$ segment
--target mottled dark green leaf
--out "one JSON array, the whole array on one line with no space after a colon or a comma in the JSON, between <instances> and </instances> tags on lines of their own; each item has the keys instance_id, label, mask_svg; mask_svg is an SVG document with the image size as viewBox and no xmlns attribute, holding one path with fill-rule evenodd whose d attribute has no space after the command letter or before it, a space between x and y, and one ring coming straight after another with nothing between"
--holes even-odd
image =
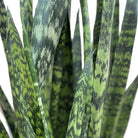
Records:
<instances>
[{"instance_id":1,"label":"mottled dark green leaf","mask_svg":"<svg viewBox=\"0 0 138 138\"><path fill-rule=\"evenodd\" d=\"M25 29L28 35L28 39L30 45L31 44L32 32L33 19L32 10L33 12L32 7L32 0L20 0L20 11L22 23L25 27Z\"/></svg>"},{"instance_id":2,"label":"mottled dark green leaf","mask_svg":"<svg viewBox=\"0 0 138 138\"><path fill-rule=\"evenodd\" d=\"M125 92L123 95L122 99L121 100L121 104L120 104L121 106L118 112L117 118L115 124L114 133L114 137L121 138L123 137L128 123L130 115L134 100L138 87L138 75L129 87Z\"/></svg>"},{"instance_id":3,"label":"mottled dark green leaf","mask_svg":"<svg viewBox=\"0 0 138 138\"><path fill-rule=\"evenodd\" d=\"M8 101L0 85L0 104L3 111L8 124L12 133L14 134L15 128L15 120L16 122L15 118L15 114L12 108L11 107L11 106Z\"/></svg>"},{"instance_id":4,"label":"mottled dark green leaf","mask_svg":"<svg viewBox=\"0 0 138 138\"><path fill-rule=\"evenodd\" d=\"M7 18L7 14L5 6L3 0L0 0L0 31L1 37L3 41L3 44L6 45L6 26Z\"/></svg>"},{"instance_id":5,"label":"mottled dark green leaf","mask_svg":"<svg viewBox=\"0 0 138 138\"><path fill-rule=\"evenodd\" d=\"M37 36L37 40L38 38L42 43L43 41L42 46L44 46L40 49L39 49L34 46L32 46L32 56L35 67L36 67L39 80L40 87L41 89L43 84L44 86L46 76L48 71L50 67L51 66L53 65L54 55L59 39L64 22L65 17L67 16L68 0L57 0L59 1L55 1L54 5L52 8L52 10L49 18L47 23L48 25L45 29L45 31L40 27L37 28L37 24L36 27L33 29L37 32L35 33L39 32L39 36ZM42 16L39 17L44 18L46 15ZM41 47L41 45L36 45L37 47ZM42 26L42 24L40 21L40 26ZM37 55L39 52L39 56ZM43 35L44 34L46 35Z\"/></svg>"},{"instance_id":6,"label":"mottled dark green leaf","mask_svg":"<svg viewBox=\"0 0 138 138\"><path fill-rule=\"evenodd\" d=\"M6 130L5 129L5 128L2 123L0 119L0 137L3 138L9 138L9 137Z\"/></svg>"},{"instance_id":7,"label":"mottled dark green leaf","mask_svg":"<svg viewBox=\"0 0 138 138\"><path fill-rule=\"evenodd\" d=\"M80 73L82 69L81 53L81 46L80 31L79 16L79 11L77 14L77 18L76 23L75 30L72 42L72 51L73 65L73 88L75 92L75 90L76 84L79 77Z\"/></svg>"},{"instance_id":8,"label":"mottled dark green leaf","mask_svg":"<svg viewBox=\"0 0 138 138\"><path fill-rule=\"evenodd\" d=\"M30 123L30 122L29 118L27 114L26 103L24 102L23 89L21 86L21 82L18 69L17 68L13 59L13 57L11 51L11 46L14 46L11 43L12 40L11 35L10 30L8 30L7 35L7 47L6 45L5 50L7 58L9 70L10 79L12 91L13 97L13 102L15 110L15 113L17 124L18 133L20 137L30 137L35 138L35 134L33 129Z\"/></svg>"},{"instance_id":9,"label":"mottled dark green leaf","mask_svg":"<svg viewBox=\"0 0 138 138\"><path fill-rule=\"evenodd\" d=\"M83 121L85 113L86 102L87 94L87 89L88 83L91 67L91 63L93 59L92 58L93 54L91 54L91 57L90 55L88 62L87 60L87 64L85 64L84 68L78 80L76 90L74 97L73 103L72 104L72 108L71 110L69 119L67 132L66 137L68 138L72 137L75 138L79 138L81 137Z\"/></svg>"},{"instance_id":10,"label":"mottled dark green leaf","mask_svg":"<svg viewBox=\"0 0 138 138\"><path fill-rule=\"evenodd\" d=\"M97 55L95 69L94 76L94 80L92 86L92 99L91 112L91 116L89 122L89 132L88 137L92 137L95 138L100 137L101 129L101 118L103 110L103 105L105 92L108 78L109 72L108 70L109 66L108 67L109 62L111 41L112 31L114 18L115 6L115 0L111 0L110 2L106 0L103 0L103 4L102 19L101 24L100 35L99 39Z\"/></svg>"},{"instance_id":11,"label":"mottled dark green leaf","mask_svg":"<svg viewBox=\"0 0 138 138\"><path fill-rule=\"evenodd\" d=\"M32 79L31 75L34 76L30 72L26 58L24 52L19 36L19 35L15 27L12 19L10 14L9 12L8 27L8 31L10 42L9 41L10 52L11 52L14 64L15 64L16 70L18 73L18 77L20 84L20 88L22 91L22 100L25 104L24 111L26 108L27 116L29 117L28 120L30 119L30 122L37 136L43 136L43 137L47 135L46 131L44 131L47 126L45 123L46 123L43 117L42 118L43 114L41 107L42 105L41 98L39 98L39 95L35 92L35 88L38 83L32 81ZM18 97L14 97L14 100L17 100ZM18 105L17 103L16 107ZM44 126L45 124L46 126L46 127ZM18 93L20 92L19 90ZM14 89L16 89L15 87Z\"/></svg>"},{"instance_id":12,"label":"mottled dark green leaf","mask_svg":"<svg viewBox=\"0 0 138 138\"><path fill-rule=\"evenodd\" d=\"M50 110L50 116L53 129L54 135L56 138L64 138L66 134L69 116L72 104L73 99L73 95L72 76L72 54L71 37L70 32L69 17L67 17L64 24L61 34L58 46L56 52L54 63L53 72L52 87L51 98L50 105L51 103Z\"/></svg>"},{"instance_id":13,"label":"mottled dark green leaf","mask_svg":"<svg viewBox=\"0 0 138 138\"><path fill-rule=\"evenodd\" d=\"M111 71L111 75L109 77L109 82L106 96L105 101L103 119L103 129L102 137L110 137L112 134L114 130L115 121L117 117L118 111L119 111L122 97L125 90L127 80L129 71L130 63L132 52L134 41L137 23L138 13L138 1L136 0L128 0L126 6L124 19L123 21L121 33L119 38L118 45L116 46L114 55L112 67Z\"/></svg>"},{"instance_id":14,"label":"mottled dark green leaf","mask_svg":"<svg viewBox=\"0 0 138 138\"><path fill-rule=\"evenodd\" d=\"M87 0L80 0L81 10L82 16L83 26L83 30L84 44L84 63L87 63L87 59L88 60L91 53L92 48L91 41L91 32L90 28L89 15L88 8L88 4Z\"/></svg>"}]
</instances>

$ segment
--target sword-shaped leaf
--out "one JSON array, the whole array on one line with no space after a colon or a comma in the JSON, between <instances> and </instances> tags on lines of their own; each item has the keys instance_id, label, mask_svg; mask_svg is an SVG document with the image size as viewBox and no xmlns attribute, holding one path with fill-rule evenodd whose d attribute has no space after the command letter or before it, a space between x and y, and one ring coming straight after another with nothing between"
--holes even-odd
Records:
<instances>
[{"instance_id":1,"label":"sword-shaped leaf","mask_svg":"<svg viewBox=\"0 0 138 138\"><path fill-rule=\"evenodd\" d=\"M70 114L68 125L67 133L66 134L66 138L75 137L80 138L78 137L82 137L81 136L83 121L85 113L86 101L87 93L87 89L88 83L91 67L92 66L91 63L93 55L92 53L90 57L89 58L89 59L85 65L83 70L78 80L75 94L74 95L74 99L72 104L72 108Z\"/></svg>"},{"instance_id":2,"label":"sword-shaped leaf","mask_svg":"<svg viewBox=\"0 0 138 138\"><path fill-rule=\"evenodd\" d=\"M6 26L7 18L7 14L5 6L3 0L0 0L0 32L2 40L4 45L6 45Z\"/></svg>"},{"instance_id":3,"label":"sword-shaped leaf","mask_svg":"<svg viewBox=\"0 0 138 138\"><path fill-rule=\"evenodd\" d=\"M13 102L15 110L15 114L17 123L17 126L19 137L30 137L35 138L35 134L30 122L29 118L27 114L26 104L24 100L23 89L21 85L21 81L20 77L19 72L13 59L13 55L11 51L11 47L13 46L11 34L11 29L10 31L8 27L7 38L7 46L5 48L6 55L8 63L10 79L12 91L13 97Z\"/></svg>"},{"instance_id":4,"label":"sword-shaped leaf","mask_svg":"<svg viewBox=\"0 0 138 138\"><path fill-rule=\"evenodd\" d=\"M32 7L32 0L20 0L20 11L22 24L25 26L25 29L28 35L28 39L30 45L31 44L32 32L33 19L32 10L33 12Z\"/></svg>"},{"instance_id":5,"label":"sword-shaped leaf","mask_svg":"<svg viewBox=\"0 0 138 138\"><path fill-rule=\"evenodd\" d=\"M48 135L47 128L46 128L47 126L45 121L43 117L43 113L41 108L42 104L40 99L38 93L35 92L36 83L35 82L33 83L31 75L33 76L35 74L31 74L28 65L24 52L19 36L19 35L15 27L12 19L10 13L9 14L9 19L8 26L10 41L10 48L13 60L18 72L19 76L18 76L20 80L20 84L22 89L23 94L23 98L26 100L22 100L26 103L27 113L27 114L30 120L30 122L37 136L44 136Z\"/></svg>"},{"instance_id":6,"label":"sword-shaped leaf","mask_svg":"<svg viewBox=\"0 0 138 138\"><path fill-rule=\"evenodd\" d=\"M91 55L92 46L91 41L91 32L90 28L89 15L88 8L88 4L87 0L80 0L81 10L82 16L83 26L83 30L84 44L84 63L87 63L87 59L88 60L90 55Z\"/></svg>"},{"instance_id":7,"label":"sword-shaped leaf","mask_svg":"<svg viewBox=\"0 0 138 138\"><path fill-rule=\"evenodd\" d=\"M45 82L45 79L48 71L51 65L52 67L53 65L53 63L55 51L58 43L62 28L63 28L64 21L66 16L67 16L68 0L57 0L59 1L55 1L54 6L52 8L51 14L48 20L48 27L46 27L46 33L44 37L42 30L39 27L38 31L37 28L35 29L38 33L39 30L40 34L38 37L39 38L43 40L43 44L43 46L41 50L40 50L33 48L32 55L35 66L36 67L39 80L40 88L42 88L42 86ZM36 56L36 53L39 53L39 56ZM44 16L46 16L45 14ZM42 39L46 39L44 40ZM37 46L38 48L38 45Z\"/></svg>"},{"instance_id":8,"label":"sword-shaped leaf","mask_svg":"<svg viewBox=\"0 0 138 138\"><path fill-rule=\"evenodd\" d=\"M111 0L110 2L105 0L103 0L103 6L102 17L99 41L98 46L98 48L95 68L93 85L92 92L92 100L91 111L91 115L89 125L89 132L88 137L92 137L95 138L100 137L101 127L101 118L103 110L103 106L105 91L107 83L108 75L108 65L110 54L109 55L110 50L111 42L112 31L114 18L115 6L115 0Z\"/></svg>"},{"instance_id":9,"label":"sword-shaped leaf","mask_svg":"<svg viewBox=\"0 0 138 138\"><path fill-rule=\"evenodd\" d=\"M62 30L59 42L56 53L54 65L53 76L53 82L51 96L51 100L50 115L52 123L53 130L55 137L60 138L64 138L66 134L68 121L72 103L73 99L73 95L72 82L72 51L70 29L69 21L69 17L67 16Z\"/></svg>"},{"instance_id":10,"label":"sword-shaped leaf","mask_svg":"<svg viewBox=\"0 0 138 138\"><path fill-rule=\"evenodd\" d=\"M98 46L100 35L101 24L102 20L102 16L103 4L103 0L97 0L97 5L96 18L94 27L93 38L94 39L93 44L93 48L92 46L93 50L96 50L94 54L94 58L93 56L94 62L94 66L95 64L95 63L97 55Z\"/></svg>"},{"instance_id":11,"label":"sword-shaped leaf","mask_svg":"<svg viewBox=\"0 0 138 138\"><path fill-rule=\"evenodd\" d=\"M7 131L6 132L5 128L2 123L0 119L0 137L3 138L8 138L9 137Z\"/></svg>"},{"instance_id":12,"label":"sword-shaped leaf","mask_svg":"<svg viewBox=\"0 0 138 138\"><path fill-rule=\"evenodd\" d=\"M72 56L73 60L73 91L75 91L76 84L82 69L81 53L81 44L80 35L80 31L79 16L79 11L77 14L77 18L76 23L74 35L72 42L72 54L73 58Z\"/></svg>"},{"instance_id":13,"label":"sword-shaped leaf","mask_svg":"<svg viewBox=\"0 0 138 138\"><path fill-rule=\"evenodd\" d=\"M8 101L0 85L0 104L3 111L8 124L12 133L14 134L15 130L15 120L16 122L15 118L15 114L12 108L11 107L11 106Z\"/></svg>"},{"instance_id":14,"label":"sword-shaped leaf","mask_svg":"<svg viewBox=\"0 0 138 138\"><path fill-rule=\"evenodd\" d=\"M136 0L127 0L124 19L123 21L121 33L119 39L117 47L116 45L114 56L113 63L111 71L111 74L109 78L109 82L108 86L107 93L105 101L104 109L103 122L103 128L104 130L102 136L105 137L110 137L112 134L114 130L115 121L117 117L118 112L120 108L121 101L123 93L124 93L128 76L129 69L132 52L133 46L136 30L138 14L138 1Z\"/></svg>"},{"instance_id":15,"label":"sword-shaped leaf","mask_svg":"<svg viewBox=\"0 0 138 138\"><path fill-rule=\"evenodd\" d=\"M138 87L138 75L129 87L125 92L123 95L122 100L121 98L120 110L119 108L117 119L115 123L114 134L113 134L115 138L117 137L118 138L122 138L124 135L129 119L131 110L133 105L134 100Z\"/></svg>"}]
</instances>

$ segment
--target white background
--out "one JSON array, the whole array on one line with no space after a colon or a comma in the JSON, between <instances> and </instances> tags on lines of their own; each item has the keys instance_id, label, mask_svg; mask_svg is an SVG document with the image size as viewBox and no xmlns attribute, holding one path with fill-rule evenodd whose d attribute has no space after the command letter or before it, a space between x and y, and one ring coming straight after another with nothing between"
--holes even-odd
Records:
<instances>
[{"instance_id":1,"label":"white background","mask_svg":"<svg viewBox=\"0 0 138 138\"><path fill-rule=\"evenodd\" d=\"M2 87L5 93L8 98L10 103L12 104L12 100L10 84L9 80L7 64L6 60L2 43L0 37L0 84ZM131 114L130 120L125 134L124 138L138 138L138 107L138 95L137 93L135 100ZM13 16L14 21L22 40L22 30L20 17L19 0L4 0L5 4L7 5L11 12ZM138 57L138 28L137 31L134 45L132 59L131 64L127 86L127 88L134 79L138 73L138 61L137 63ZM96 0L88 0L89 11L90 19L91 30L93 31L94 21L95 23L96 5ZM72 6L71 25L71 29L72 31L71 36L73 36L73 31L75 27L76 18L76 14L79 7L80 7L79 2L79 0L72 0ZM125 6L126 4L126 0L120 0L120 30L121 28L121 24L123 19ZM3 123L5 124L5 121L3 117L1 111L0 113L0 117ZM37 2L37 0L34 0L34 7L36 6ZM80 16L80 24L82 25L81 14ZM81 36L83 36L82 31L82 26L81 28ZM93 40L93 35L91 38L92 42ZM81 41L81 42L83 46L83 41ZM7 126L6 129L8 129ZM9 130L8 133L10 133Z\"/></svg>"}]
</instances>

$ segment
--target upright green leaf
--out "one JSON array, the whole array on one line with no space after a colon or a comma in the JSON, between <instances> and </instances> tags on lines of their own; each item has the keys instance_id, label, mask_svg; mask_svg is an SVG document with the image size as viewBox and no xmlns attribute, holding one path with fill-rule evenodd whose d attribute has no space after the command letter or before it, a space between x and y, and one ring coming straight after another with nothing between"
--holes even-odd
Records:
<instances>
[{"instance_id":1,"label":"upright green leaf","mask_svg":"<svg viewBox=\"0 0 138 138\"><path fill-rule=\"evenodd\" d=\"M5 6L3 0L0 0L0 31L1 37L3 41L3 44L6 45L6 26L7 18L7 14Z\"/></svg>"},{"instance_id":2,"label":"upright green leaf","mask_svg":"<svg viewBox=\"0 0 138 138\"><path fill-rule=\"evenodd\" d=\"M73 65L73 88L75 92L75 90L76 84L82 69L81 53L81 44L80 35L80 31L79 16L79 11L77 14L77 18L76 23L75 30L72 42L72 51Z\"/></svg>"},{"instance_id":3,"label":"upright green leaf","mask_svg":"<svg viewBox=\"0 0 138 138\"><path fill-rule=\"evenodd\" d=\"M91 111L91 115L89 125L89 132L88 137L92 137L95 138L100 137L101 129L101 118L103 110L103 106L105 93L108 77L108 68L110 53L111 40L113 24L114 20L115 4L115 0L111 0L110 2L106 0L103 0L102 20L101 23L102 21L100 32L100 34L98 46L98 50L95 68L93 85L92 90L92 100Z\"/></svg>"},{"instance_id":4,"label":"upright green leaf","mask_svg":"<svg viewBox=\"0 0 138 138\"><path fill-rule=\"evenodd\" d=\"M124 19L123 21L121 33L119 39L117 47L116 45L114 56L113 63L111 71L111 75L109 77L109 81L106 98L105 100L103 120L103 130L101 135L104 137L108 137L111 136L114 130L115 121L117 117L118 112L120 108L121 101L123 93L124 93L128 76L129 69L132 52L134 41L136 30L138 14L138 1L136 0L128 0L126 6Z\"/></svg>"},{"instance_id":5,"label":"upright green leaf","mask_svg":"<svg viewBox=\"0 0 138 138\"><path fill-rule=\"evenodd\" d=\"M138 87L138 75L129 87L125 92L123 95L122 99L121 100L120 109L119 109L117 118L115 123L114 134L113 134L115 138L117 137L118 138L122 138L124 135L129 119L131 110L133 105L134 100Z\"/></svg>"},{"instance_id":6,"label":"upright green leaf","mask_svg":"<svg viewBox=\"0 0 138 138\"><path fill-rule=\"evenodd\" d=\"M0 119L0 137L3 138L8 138L9 137L7 131L6 132L5 128L2 123Z\"/></svg>"},{"instance_id":7,"label":"upright green leaf","mask_svg":"<svg viewBox=\"0 0 138 138\"><path fill-rule=\"evenodd\" d=\"M49 19L52 12L52 10L54 6L54 4L56 0L39 0L35 11L35 15L33 20L32 37L32 47L31 49L33 61L35 66L36 66L36 61L38 57L42 51L43 47L45 47L46 46L45 41L46 43L46 38L48 25Z\"/></svg>"},{"instance_id":8,"label":"upright green leaf","mask_svg":"<svg viewBox=\"0 0 138 138\"><path fill-rule=\"evenodd\" d=\"M30 121L28 117L27 112L26 105L23 98L24 98L23 93L23 88L21 86L21 81L20 79L18 70L13 59L13 57L11 51L11 47L13 46L11 41L12 41L11 35L10 31L12 30L6 30L8 31L7 34L7 47L6 45L5 50L7 58L9 70L10 79L12 91L13 97L13 102L15 110L15 113L17 124L18 133L20 137L30 137L35 138L35 134L33 129L30 123Z\"/></svg>"},{"instance_id":9,"label":"upright green leaf","mask_svg":"<svg viewBox=\"0 0 138 138\"><path fill-rule=\"evenodd\" d=\"M67 134L66 133L66 138L74 137L78 138L81 137L81 136L83 121L85 113L86 101L87 93L87 89L89 77L90 74L91 64L93 54L91 54L91 57L90 55L88 62L87 60L87 64L85 64L84 68L78 80L76 90L74 97L73 103L72 104L72 108L70 114L68 125Z\"/></svg>"},{"instance_id":10,"label":"upright green leaf","mask_svg":"<svg viewBox=\"0 0 138 138\"><path fill-rule=\"evenodd\" d=\"M30 45L31 44L32 32L33 19L32 10L33 12L32 7L32 0L20 0L20 11L22 23L25 27L25 29L28 35L28 39Z\"/></svg>"},{"instance_id":11,"label":"upright green leaf","mask_svg":"<svg viewBox=\"0 0 138 138\"><path fill-rule=\"evenodd\" d=\"M37 96L35 92L35 88L37 84L35 82L33 83L31 75L34 75L30 73L30 71L26 59L22 45L20 40L19 35L15 27L12 19L10 14L9 12L9 17L8 30L10 42L10 51L12 55L12 57L14 61L15 67L16 65L16 69L18 72L18 76L20 80L20 84L22 89L23 97L21 98L26 99L22 101L27 104L26 105L27 111L26 111L28 116L30 120L30 122L37 136L42 136L49 135L46 133L48 133L45 129L47 128L46 123L43 117L43 113L41 109L42 107L41 101L38 94ZM45 133L44 131L45 130Z\"/></svg>"},{"instance_id":12,"label":"upright green leaf","mask_svg":"<svg viewBox=\"0 0 138 138\"><path fill-rule=\"evenodd\" d=\"M91 32L90 28L89 15L88 8L88 4L87 0L80 0L81 10L82 16L83 26L83 30L84 44L84 63L87 63L87 59L88 60L92 49L91 40Z\"/></svg>"},{"instance_id":13,"label":"upright green leaf","mask_svg":"<svg viewBox=\"0 0 138 138\"><path fill-rule=\"evenodd\" d=\"M13 135L15 131L15 120L16 122L15 118L15 114L12 108L11 107L11 106L8 101L1 87L0 85L0 105L4 113L6 119L11 131L12 131Z\"/></svg>"},{"instance_id":14,"label":"upright green leaf","mask_svg":"<svg viewBox=\"0 0 138 138\"><path fill-rule=\"evenodd\" d=\"M51 100L50 115L52 123L53 131L56 138L64 138L66 134L68 121L72 103L73 99L73 95L72 78L72 53L71 38L70 31L69 18L67 15L67 17L64 24L59 42L57 49L54 63L53 78L52 83L53 81L51 96Z\"/></svg>"},{"instance_id":15,"label":"upright green leaf","mask_svg":"<svg viewBox=\"0 0 138 138\"><path fill-rule=\"evenodd\" d=\"M55 1L54 5L52 8L51 14L49 18L47 23L48 25L49 26L45 28L46 30L45 37L43 34L43 29L35 27L37 28L33 29L37 32L39 32L39 37L38 35L37 39L42 40L43 40L42 42L43 46L41 50L35 48L32 48L32 55L35 67L36 67L39 80L40 87L41 89L43 84L44 86L46 76L47 74L48 69L53 65L54 56L55 52L63 26L66 15L67 17L68 0L57 0L59 1ZM45 15L41 17L43 18L47 15ZM38 57L36 53L39 53L39 55ZM41 25L43 23L40 23L40 27ZM39 47L41 47L40 45ZM38 45L37 46L38 48Z\"/></svg>"},{"instance_id":16,"label":"upright green leaf","mask_svg":"<svg viewBox=\"0 0 138 138\"><path fill-rule=\"evenodd\" d=\"M96 50L94 54L94 59L93 57L94 61L94 66L95 64L95 63L97 55L98 46L100 34L101 24L102 20L102 16L103 4L103 0L97 0L97 5L96 18L94 27L93 38L94 39L93 44L93 50Z\"/></svg>"}]
</instances>

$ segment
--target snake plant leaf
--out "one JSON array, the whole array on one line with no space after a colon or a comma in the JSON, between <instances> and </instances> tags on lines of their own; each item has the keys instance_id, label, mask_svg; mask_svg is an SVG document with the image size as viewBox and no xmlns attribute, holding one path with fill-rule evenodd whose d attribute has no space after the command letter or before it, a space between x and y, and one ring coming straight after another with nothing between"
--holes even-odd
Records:
<instances>
[{"instance_id":1,"label":"snake plant leaf","mask_svg":"<svg viewBox=\"0 0 138 138\"><path fill-rule=\"evenodd\" d=\"M80 31L79 16L79 12L78 10L76 23L75 28L75 30L72 42L72 51L73 65L73 88L75 92L75 90L76 84L80 74L82 70L81 54L81 46Z\"/></svg>"},{"instance_id":2,"label":"snake plant leaf","mask_svg":"<svg viewBox=\"0 0 138 138\"><path fill-rule=\"evenodd\" d=\"M45 121L43 117L42 119L43 113L41 109L42 104L40 99L36 93L34 88L36 84L35 82L33 83L31 75L26 58L21 42L19 35L11 17L10 12L9 14L9 22L8 27L10 40L11 50L12 57L15 63L15 65L17 69L19 76L19 77L21 84L20 84L22 88L23 94L23 98L25 98L24 102L26 103L27 113L28 116L30 120L32 126L37 136L43 136L48 135L46 129L47 131L47 126Z\"/></svg>"},{"instance_id":3,"label":"snake plant leaf","mask_svg":"<svg viewBox=\"0 0 138 138\"><path fill-rule=\"evenodd\" d=\"M109 63L110 61L109 65L110 63L109 68L109 74L111 72L111 68L113 63L114 56L116 47L118 43L119 37L119 0L116 0L115 2L115 6L114 19L112 31L111 43L110 54L110 59Z\"/></svg>"},{"instance_id":4,"label":"snake plant leaf","mask_svg":"<svg viewBox=\"0 0 138 138\"><path fill-rule=\"evenodd\" d=\"M7 14L5 6L3 0L0 0L0 32L2 40L4 45L6 45L6 26L7 18Z\"/></svg>"},{"instance_id":5,"label":"snake plant leaf","mask_svg":"<svg viewBox=\"0 0 138 138\"><path fill-rule=\"evenodd\" d=\"M115 50L112 68L111 74L109 78L109 82L105 102L104 108L103 123L103 130L104 134L102 134L103 137L110 136L111 136L114 130L115 121L117 117L117 112L119 111L122 97L125 90L130 64L130 63L132 52L134 41L136 30L138 14L138 1L136 0L127 0L124 19L123 21L122 28L118 43Z\"/></svg>"},{"instance_id":6,"label":"snake plant leaf","mask_svg":"<svg viewBox=\"0 0 138 138\"><path fill-rule=\"evenodd\" d=\"M53 63L55 51L58 43L62 28L63 28L64 21L66 16L67 16L68 0L62 1L64 0L58 0L57 2L56 0L53 8L49 19L48 26L46 33L44 44L40 54L39 53L39 57L35 58L36 56L32 56L36 53L34 52L31 53L35 53L31 56L33 57L33 61L36 61L36 64L34 64L36 67L37 72L39 80L40 87L41 89L44 83L45 83L45 79L47 74L47 72L51 65L52 67L53 65ZM39 49L37 52L38 53ZM38 45L37 46L38 48Z\"/></svg>"},{"instance_id":7,"label":"snake plant leaf","mask_svg":"<svg viewBox=\"0 0 138 138\"><path fill-rule=\"evenodd\" d=\"M88 1L86 0L80 0L81 11L82 15L83 26L83 30L84 44L84 63L87 63L87 61L89 58L92 48L91 42L91 38L90 23L89 18L88 5Z\"/></svg>"},{"instance_id":8,"label":"snake plant leaf","mask_svg":"<svg viewBox=\"0 0 138 138\"><path fill-rule=\"evenodd\" d=\"M91 63L93 59L92 60L93 53L92 53L87 62L87 64L85 64L84 69L83 69L81 74L78 80L75 94L74 95L74 99L72 104L72 108L70 114L68 125L67 133L66 134L66 138L75 137L79 138L80 137L81 137L82 128L83 122L85 111L86 104L87 90L88 83L91 67Z\"/></svg>"},{"instance_id":9,"label":"snake plant leaf","mask_svg":"<svg viewBox=\"0 0 138 138\"><path fill-rule=\"evenodd\" d=\"M114 131L114 137L117 138L115 137L121 138L123 137L127 126L130 114L134 100L138 87L138 75L129 87L125 92L123 95L122 99L121 100L121 104L120 104L121 106L119 110L116 122L115 121L116 125Z\"/></svg>"},{"instance_id":10,"label":"snake plant leaf","mask_svg":"<svg viewBox=\"0 0 138 138\"><path fill-rule=\"evenodd\" d=\"M104 0L103 3L102 22L101 27L99 40L98 47L98 51L96 61L94 76L94 80L92 86L93 86L92 91L92 100L91 111L91 115L89 123L89 132L88 137L94 137L92 138L100 137L101 125L101 116L103 111L103 107L105 91L107 83L108 75L108 69L109 55L111 42L112 30L114 18L115 6L115 0L108 1Z\"/></svg>"},{"instance_id":11,"label":"snake plant leaf","mask_svg":"<svg viewBox=\"0 0 138 138\"><path fill-rule=\"evenodd\" d=\"M33 19L32 10L32 0L20 0L20 11L22 24L25 26L25 29L28 35L28 39L30 45L31 44L32 32Z\"/></svg>"},{"instance_id":12,"label":"snake plant leaf","mask_svg":"<svg viewBox=\"0 0 138 138\"><path fill-rule=\"evenodd\" d=\"M47 46L46 45L45 43L46 39L48 24L48 23L50 19L49 19L52 12L52 7L53 9L55 0L41 0L40 2L39 0L36 8L34 17L33 21L32 36L32 47L31 49L33 61L33 62L36 67L36 61L38 57L38 56L42 51L43 47ZM39 35L38 33L39 31Z\"/></svg>"},{"instance_id":13,"label":"snake plant leaf","mask_svg":"<svg viewBox=\"0 0 138 138\"><path fill-rule=\"evenodd\" d=\"M2 123L0 119L0 137L3 138L8 138L9 137L7 131L6 132L5 128Z\"/></svg>"},{"instance_id":14,"label":"snake plant leaf","mask_svg":"<svg viewBox=\"0 0 138 138\"><path fill-rule=\"evenodd\" d=\"M8 101L0 85L0 104L3 111L8 124L12 133L14 134L15 130L15 114L12 108L11 107L11 106Z\"/></svg>"},{"instance_id":15,"label":"snake plant leaf","mask_svg":"<svg viewBox=\"0 0 138 138\"><path fill-rule=\"evenodd\" d=\"M102 14L103 0L97 0L97 5L96 18L94 27L93 38L94 39L93 44L93 48L92 46L93 50L96 50L94 54L93 61L94 59L94 66L95 64L97 54L98 46L98 45L100 34L101 24L102 18Z\"/></svg>"},{"instance_id":16,"label":"snake plant leaf","mask_svg":"<svg viewBox=\"0 0 138 138\"><path fill-rule=\"evenodd\" d=\"M7 60L8 61L9 73L11 85L13 97L13 102L15 110L15 114L16 118L17 126L19 137L30 137L34 138L36 137L33 129L28 116L27 113L26 104L23 98L24 98L23 93L23 88L21 86L21 82L19 74L19 72L13 59L13 57L11 51L11 46L13 46L12 43L11 32L9 31L12 31L8 29L7 32L7 45L5 49ZM9 23L10 25L10 20Z\"/></svg>"},{"instance_id":17,"label":"snake plant leaf","mask_svg":"<svg viewBox=\"0 0 138 138\"><path fill-rule=\"evenodd\" d=\"M50 114L53 130L55 137L60 138L64 138L66 134L69 116L72 104L73 99L73 95L72 76L72 54L71 37L70 30L69 17L67 16L62 30L59 42L57 49L54 63L53 78L52 80L53 84L51 95L51 99Z\"/></svg>"}]
</instances>

